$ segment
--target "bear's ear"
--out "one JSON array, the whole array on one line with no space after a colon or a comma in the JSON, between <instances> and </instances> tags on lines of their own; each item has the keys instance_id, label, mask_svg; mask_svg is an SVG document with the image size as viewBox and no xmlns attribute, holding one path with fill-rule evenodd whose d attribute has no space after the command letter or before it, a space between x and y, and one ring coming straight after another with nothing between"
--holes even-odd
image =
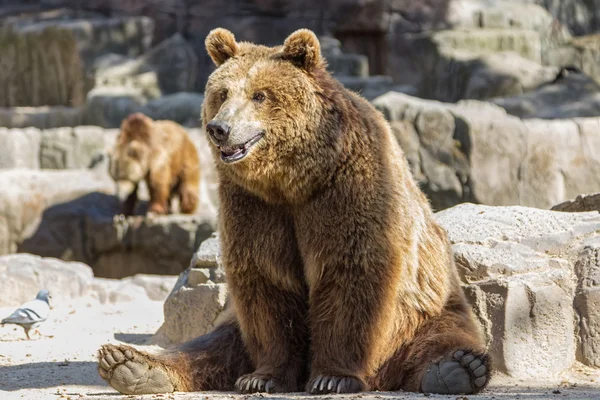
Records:
<instances>
[{"instance_id":1,"label":"bear's ear","mask_svg":"<svg viewBox=\"0 0 600 400\"><path fill-rule=\"evenodd\" d=\"M235 56L238 52L239 48L234 36L230 31L222 28L216 28L209 33L205 41L205 46L208 53L215 64L218 67L230 58Z\"/></svg>"},{"instance_id":2,"label":"bear's ear","mask_svg":"<svg viewBox=\"0 0 600 400\"><path fill-rule=\"evenodd\" d=\"M283 45L283 58L291 62L297 66L308 71L309 71L321 62L321 53L319 40L313 32L307 29L299 29L288 36Z\"/></svg>"}]
</instances>

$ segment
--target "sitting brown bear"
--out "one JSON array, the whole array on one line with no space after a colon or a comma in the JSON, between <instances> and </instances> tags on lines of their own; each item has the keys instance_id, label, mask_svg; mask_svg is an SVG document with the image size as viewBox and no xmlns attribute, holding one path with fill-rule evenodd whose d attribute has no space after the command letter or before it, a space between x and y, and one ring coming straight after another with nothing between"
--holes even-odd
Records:
<instances>
[{"instance_id":1,"label":"sitting brown bear","mask_svg":"<svg viewBox=\"0 0 600 400\"><path fill-rule=\"evenodd\" d=\"M205 39L208 52L218 67L208 80L202 112L220 177L220 227L223 259L233 307L230 317L210 333L157 355L146 354L128 346L104 345L99 353L99 374L120 392L134 394L179 391L236 390L241 393L307 391L314 394L371 390L390 391L403 390L453 394L478 392L489 383L490 368L481 334L460 285L446 233L436 222L427 200L414 182L403 154L382 115L363 98L346 89L327 72L316 35L304 29L290 35L281 46L272 48L236 42L231 32L217 28Z\"/></svg>"},{"instance_id":2,"label":"sitting brown bear","mask_svg":"<svg viewBox=\"0 0 600 400\"><path fill-rule=\"evenodd\" d=\"M148 211L157 214L168 214L172 200L175 196L179 196L180 204L180 211L185 214L192 214L196 209L198 202L200 171L198 155L195 147L184 128L172 121L155 121L140 113L134 113L122 122L120 132L112 156L110 166L110 173L115 181L127 181L134 184L133 190L124 202L122 211L123 215L132 215L136 206L138 185L142 180L146 181L150 194L150 201Z\"/></svg>"}]
</instances>

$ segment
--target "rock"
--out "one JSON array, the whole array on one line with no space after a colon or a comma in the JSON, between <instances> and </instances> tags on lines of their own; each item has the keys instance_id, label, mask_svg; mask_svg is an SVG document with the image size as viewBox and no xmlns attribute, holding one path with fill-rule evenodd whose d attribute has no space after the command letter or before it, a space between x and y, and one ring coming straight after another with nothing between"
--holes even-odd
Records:
<instances>
[{"instance_id":1,"label":"rock","mask_svg":"<svg viewBox=\"0 0 600 400\"><path fill-rule=\"evenodd\" d=\"M559 204L552 207L552 210L556 211L571 212L579 212L600 211L600 193L593 194L576 196L575 200L570 200Z\"/></svg>"},{"instance_id":2,"label":"rock","mask_svg":"<svg viewBox=\"0 0 600 400\"><path fill-rule=\"evenodd\" d=\"M191 91L195 89L197 77L199 73L198 58L195 53L193 47L178 33L165 40L140 57L140 61L154 70L158 77L160 88L163 94L168 94Z\"/></svg>"},{"instance_id":3,"label":"rock","mask_svg":"<svg viewBox=\"0 0 600 400\"><path fill-rule=\"evenodd\" d=\"M77 43L71 32L57 27L50 26L36 31L18 31L8 28L3 29L0 33L0 51L3 55L3 64L0 74L0 84L3 89L0 98L0 107L47 106L81 106L85 100L86 90L83 66L77 47Z\"/></svg>"},{"instance_id":4,"label":"rock","mask_svg":"<svg viewBox=\"0 0 600 400\"><path fill-rule=\"evenodd\" d=\"M175 215L151 217L136 216L125 218L118 218L120 204L117 198L110 194L88 191L84 195L46 208L40 223L19 245L18 251L44 256L84 262L92 267L97 277L120 278L141 273L166 275L179 273L186 268L190 259L198 245L214 231L214 216L209 210L199 209L197 215ZM140 211L145 212L146 202L142 202Z\"/></svg>"},{"instance_id":5,"label":"rock","mask_svg":"<svg viewBox=\"0 0 600 400\"><path fill-rule=\"evenodd\" d=\"M181 273L173 289L165 302L164 309L165 322L155 335L154 342L161 345L178 344L207 333L212 329L225 308L227 300L227 287L224 274L220 260L220 246L218 235L214 234L209 238L203 241L190 262L190 267Z\"/></svg>"},{"instance_id":6,"label":"rock","mask_svg":"<svg viewBox=\"0 0 600 400\"><path fill-rule=\"evenodd\" d=\"M545 64L563 67L575 67L587 74L596 81L600 85L600 34L596 34L574 38L561 46L551 49L545 53L543 59Z\"/></svg>"},{"instance_id":7,"label":"rock","mask_svg":"<svg viewBox=\"0 0 600 400\"><path fill-rule=\"evenodd\" d=\"M69 32L75 39L77 47L86 65L91 65L94 59L100 56L112 53L136 57L146 52L151 46L154 23L151 18L142 16L109 18L88 16L88 18L69 17L57 20L40 18L23 21L13 24L21 32L41 33L49 27L56 27Z\"/></svg>"},{"instance_id":8,"label":"rock","mask_svg":"<svg viewBox=\"0 0 600 400\"><path fill-rule=\"evenodd\" d=\"M31 128L23 130L0 128L0 147L2 150L0 153L0 169L15 168L23 168L38 169L40 165L40 134L37 129Z\"/></svg>"},{"instance_id":9,"label":"rock","mask_svg":"<svg viewBox=\"0 0 600 400\"><path fill-rule=\"evenodd\" d=\"M453 65L454 60L462 61L500 52L513 52L526 59L537 63L541 63L542 44L538 33L532 30L512 29L466 29L462 30L449 30L426 33L398 35L392 38L390 44L393 49L389 55L390 73L396 83L413 85L419 87L426 85L428 78L444 79L436 76L441 73L448 74L447 68Z\"/></svg>"},{"instance_id":10,"label":"rock","mask_svg":"<svg viewBox=\"0 0 600 400\"><path fill-rule=\"evenodd\" d=\"M578 278L575 300L574 305L579 317L579 332L577 358L582 363L595 367L600 367L600 314L598 305L600 301L600 288L598 283L600 275L600 240L597 236L590 239L586 240L580 250L578 259L576 263L575 268Z\"/></svg>"},{"instance_id":11,"label":"rock","mask_svg":"<svg viewBox=\"0 0 600 400\"><path fill-rule=\"evenodd\" d=\"M136 112L141 112L155 120L165 119L174 121L182 125L190 127L198 127L200 124L200 111L204 98L203 94L182 92L163 96L157 99L150 101L143 106L137 109Z\"/></svg>"},{"instance_id":12,"label":"rock","mask_svg":"<svg viewBox=\"0 0 600 400\"><path fill-rule=\"evenodd\" d=\"M179 344L210 332L215 325L215 323L225 308L227 297L227 286L223 284L207 283L192 287L182 286L169 296L164 305L165 322L156 335L153 342L164 344Z\"/></svg>"},{"instance_id":13,"label":"rock","mask_svg":"<svg viewBox=\"0 0 600 400\"><path fill-rule=\"evenodd\" d=\"M134 301L147 298L153 301L165 301L178 277L167 276L138 274L134 276L120 279L95 278L92 283L92 287L93 295L102 303L113 303Z\"/></svg>"},{"instance_id":14,"label":"rock","mask_svg":"<svg viewBox=\"0 0 600 400\"><path fill-rule=\"evenodd\" d=\"M0 257L0 299L0 307L17 306L27 301L32 300L40 289L45 288L49 290L52 297L51 304L58 304L67 302L75 298L79 298L87 295L88 289L93 279L93 274L91 268L81 263L71 262L66 262L50 258L44 258L28 254L15 254Z\"/></svg>"},{"instance_id":15,"label":"rock","mask_svg":"<svg viewBox=\"0 0 600 400\"><path fill-rule=\"evenodd\" d=\"M596 0L589 0L591 1L581 0L555 1L550 0L535 0L535 2L542 5L549 10L552 15L559 21L567 26L574 34L578 36L591 33L596 32L600 29L600 3Z\"/></svg>"},{"instance_id":16,"label":"rock","mask_svg":"<svg viewBox=\"0 0 600 400\"><path fill-rule=\"evenodd\" d=\"M34 255L21 253L10 255L0 256L0 290L2 294L0 301L0 307L13 307L33 299L41 287L49 290L52 296L51 306L97 301L102 304L137 301L148 299L154 301L164 301L178 278L171 276L145 275L138 275L120 280L100 278L95 278L91 268L87 265L77 262L67 262L52 258L44 258Z\"/></svg>"},{"instance_id":17,"label":"rock","mask_svg":"<svg viewBox=\"0 0 600 400\"><path fill-rule=\"evenodd\" d=\"M429 98L433 98L444 101L454 102L463 99L478 99L482 100L497 97L517 96L526 93L554 80L559 72L559 68L542 66L532 61L526 59L514 53L502 52L460 62L456 59L455 68L448 70L452 73L445 76L443 71L437 74L435 79L429 80L425 86L421 86L422 92Z\"/></svg>"},{"instance_id":18,"label":"rock","mask_svg":"<svg viewBox=\"0 0 600 400\"><path fill-rule=\"evenodd\" d=\"M158 75L151 67L146 65L140 60L116 54L108 54L95 60L92 70L95 82L95 88L109 87L133 89L139 91L142 96L147 99L152 99L160 97L162 93L160 88Z\"/></svg>"},{"instance_id":19,"label":"rock","mask_svg":"<svg viewBox=\"0 0 600 400\"><path fill-rule=\"evenodd\" d=\"M596 213L563 213L520 207L493 207L465 204L437 213L438 220L447 231L452 242L458 269L465 286L465 290L485 333L495 368L512 376L538 378L557 375L571 367L575 357L577 332L573 329L577 318L573 308L576 290L575 282L590 272L590 268L575 262L583 244L600 238L600 215ZM579 338L581 348L589 349L596 341L584 333ZM597 317L589 314L592 324L596 324Z\"/></svg>"},{"instance_id":20,"label":"rock","mask_svg":"<svg viewBox=\"0 0 600 400\"><path fill-rule=\"evenodd\" d=\"M105 128L119 128L122 120L139 109L142 106L146 104L147 99L142 90L134 88L112 87L102 87L89 91L85 105L84 124L97 126Z\"/></svg>"},{"instance_id":21,"label":"rock","mask_svg":"<svg viewBox=\"0 0 600 400\"><path fill-rule=\"evenodd\" d=\"M373 104L391 121L407 121L412 125L419 138L418 160L420 168L412 168L423 174L419 180L424 191L431 197L434 208L438 210L464 201L493 205L511 205L518 204L534 207L547 208L580 194L593 191L600 187L600 157L592 150L600 146L600 118L576 119L550 121L538 120L524 120L508 115L501 107L471 100L450 104L413 98L403 94L390 92L374 100Z\"/></svg>"},{"instance_id":22,"label":"rock","mask_svg":"<svg viewBox=\"0 0 600 400\"><path fill-rule=\"evenodd\" d=\"M342 76L337 78L345 87L358 93L366 99L371 100L381 95L390 91L400 92L410 94L416 94L416 90L413 86L407 85L395 85L391 77L389 76L370 76L366 77Z\"/></svg>"},{"instance_id":23,"label":"rock","mask_svg":"<svg viewBox=\"0 0 600 400\"><path fill-rule=\"evenodd\" d=\"M14 169L0 171L0 187L8 188L0 198L0 255L15 253L23 242L32 236L38 229L45 216L47 209L67 203L93 192L97 192L109 197L108 193L114 193L114 183L106 174L93 170L67 170L49 171ZM79 229L73 233L74 237L68 237L69 233L57 227L57 237L48 236L45 242L50 243L56 240L75 240L78 236ZM68 259L68 254L61 254L56 257Z\"/></svg>"},{"instance_id":24,"label":"rock","mask_svg":"<svg viewBox=\"0 0 600 400\"><path fill-rule=\"evenodd\" d=\"M0 126L8 128L21 128L32 127L40 129L48 129L62 127L72 127L82 125L83 119L83 107L69 107L57 106L55 107L22 107L0 108Z\"/></svg>"},{"instance_id":25,"label":"rock","mask_svg":"<svg viewBox=\"0 0 600 400\"><path fill-rule=\"evenodd\" d=\"M319 38L322 56L326 58L328 66L328 70L338 77L346 76L359 77L369 77L369 62L368 57L358 54L352 54L342 53L340 41L330 36L323 36Z\"/></svg>"},{"instance_id":26,"label":"rock","mask_svg":"<svg viewBox=\"0 0 600 400\"><path fill-rule=\"evenodd\" d=\"M600 116L600 85L583 73L563 69L557 75L555 79L529 92L515 96L490 99L490 101L502 107L510 114L523 118L561 119Z\"/></svg>"},{"instance_id":27,"label":"rock","mask_svg":"<svg viewBox=\"0 0 600 400\"><path fill-rule=\"evenodd\" d=\"M95 158L104 151L103 131L101 128L80 126L75 128L61 128L43 131L41 138L40 151L40 167L43 169L68 169L89 168L92 164Z\"/></svg>"}]
</instances>

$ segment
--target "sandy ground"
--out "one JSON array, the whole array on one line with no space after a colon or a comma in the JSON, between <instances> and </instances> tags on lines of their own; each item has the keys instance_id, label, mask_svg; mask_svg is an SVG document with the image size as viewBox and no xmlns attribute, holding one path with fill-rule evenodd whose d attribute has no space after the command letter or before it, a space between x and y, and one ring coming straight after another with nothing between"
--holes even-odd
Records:
<instances>
[{"instance_id":1,"label":"sandy ground","mask_svg":"<svg viewBox=\"0 0 600 400\"><path fill-rule=\"evenodd\" d=\"M228 393L200 393L145 396L121 396L102 381L96 371L95 352L102 343L126 343L139 346L149 343L149 339L162 323L162 302L146 301L113 305L79 302L76 306L68 305L57 306L52 309L50 319L39 328L43 336L36 336L30 341L26 340L22 328L8 325L0 328L0 400L25 399L95 399L99 400L140 398L149 399L249 400L253 398L291 399L300 400L307 397L314 398L303 394L242 396ZM578 366L562 376L548 381L525 381L496 375L487 391L477 396L426 396L435 399L521 399L525 400L544 399L600 399L600 371ZM365 393L357 395L337 396L319 396L321 400L342 399L381 400L392 399L422 399L424 394L396 393ZM0 317L10 314L12 309L0 308ZM152 351L158 348L149 346Z\"/></svg>"}]
</instances>

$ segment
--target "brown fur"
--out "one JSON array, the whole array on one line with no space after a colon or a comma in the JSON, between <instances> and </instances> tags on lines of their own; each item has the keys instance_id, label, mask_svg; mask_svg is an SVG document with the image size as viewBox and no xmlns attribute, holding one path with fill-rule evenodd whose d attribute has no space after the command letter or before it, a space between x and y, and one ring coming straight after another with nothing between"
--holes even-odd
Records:
<instances>
[{"instance_id":1,"label":"brown fur","mask_svg":"<svg viewBox=\"0 0 600 400\"><path fill-rule=\"evenodd\" d=\"M308 388L320 377L346 377L350 383L344 390L363 389L421 391L421 380L429 367L459 349L471 349L487 363L482 338L462 291L445 231L437 225L427 200L414 182L405 159L384 118L366 100L342 87L326 70L315 34L304 29L291 35L282 47L269 48L248 43L236 43L232 33L218 29L207 37L207 49L218 67L207 83L202 121L222 121L232 128L228 138L212 146L220 179L220 224L223 258L233 306L233 316L210 334L183 345L162 356L177 368L182 383L178 390L231 390L238 377L249 373L238 382L238 390L255 378L269 383L271 391L293 391ZM264 136L240 162L223 163L221 151L244 143L261 131Z\"/></svg>"},{"instance_id":2,"label":"brown fur","mask_svg":"<svg viewBox=\"0 0 600 400\"><path fill-rule=\"evenodd\" d=\"M200 173L198 154L185 129L173 121L155 121L140 113L134 113L123 121L113 154L110 168L111 176L118 181L130 181L136 186L123 205L123 214L132 216L137 200L137 185L141 180L145 180L150 192L149 211L158 214L168 214L172 199L178 195L180 200L180 211L185 214L192 214L197 208Z\"/></svg>"}]
</instances>

